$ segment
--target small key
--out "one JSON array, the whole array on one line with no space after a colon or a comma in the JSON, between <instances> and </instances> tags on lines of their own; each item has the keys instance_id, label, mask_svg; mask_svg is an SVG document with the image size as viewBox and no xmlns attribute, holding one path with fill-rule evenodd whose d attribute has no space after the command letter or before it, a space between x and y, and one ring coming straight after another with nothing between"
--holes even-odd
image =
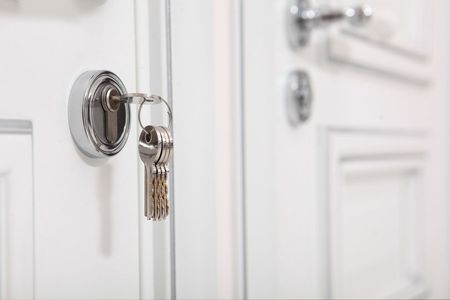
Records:
<instances>
[{"instance_id":1,"label":"small key","mask_svg":"<svg viewBox=\"0 0 450 300\"><path fill-rule=\"evenodd\" d=\"M140 157L144 164L144 184L145 188L144 197L144 213L147 219L151 219L156 220L156 200L158 192L156 188L157 180L156 176L157 172L157 164L163 152L163 141L161 131L153 126L146 126L141 132L139 140L139 151Z\"/></svg>"},{"instance_id":2,"label":"small key","mask_svg":"<svg viewBox=\"0 0 450 300\"><path fill-rule=\"evenodd\" d=\"M160 157L157 162L155 162L155 172L154 176L155 180L155 184L154 189L155 187L154 210L154 217L153 219L158 221L163 219L162 199L163 193L162 195L161 188L163 171L162 164L166 155L166 152L164 146L166 143L166 136L164 131L159 127L155 127L155 130L159 132L162 140L162 151Z\"/></svg>"},{"instance_id":3,"label":"small key","mask_svg":"<svg viewBox=\"0 0 450 300\"><path fill-rule=\"evenodd\" d=\"M162 156L160 164L161 168L161 181L160 185L161 197L161 201L162 205L161 206L163 219L168 216L169 207L167 189L166 190L167 184L167 177L169 169L168 170L167 164L170 158L170 153L171 149L170 144L170 135L168 131L165 127L160 127L163 133L164 138L163 139L164 143L163 146L164 152L164 156Z\"/></svg>"},{"instance_id":4,"label":"small key","mask_svg":"<svg viewBox=\"0 0 450 300\"><path fill-rule=\"evenodd\" d=\"M169 213L169 206L168 187L167 180L169 171L169 167L168 165L170 161L172 155L173 149L173 140L170 131L164 127L160 127L163 131L165 138L163 138L164 143L163 146L164 152L162 156L161 160L159 164L161 167L161 182L160 186L162 206L162 212L163 218L167 217Z\"/></svg>"}]
</instances>

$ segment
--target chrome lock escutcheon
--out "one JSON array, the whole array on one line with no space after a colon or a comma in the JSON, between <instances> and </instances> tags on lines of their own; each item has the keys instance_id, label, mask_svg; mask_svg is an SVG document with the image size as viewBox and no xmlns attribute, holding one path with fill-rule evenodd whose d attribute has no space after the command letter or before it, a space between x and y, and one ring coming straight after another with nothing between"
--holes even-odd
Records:
<instances>
[{"instance_id":1,"label":"chrome lock escutcheon","mask_svg":"<svg viewBox=\"0 0 450 300\"><path fill-rule=\"evenodd\" d=\"M68 115L70 130L74 141L82 153L90 157L97 158L112 156L120 152L125 145L128 138L130 125L130 106L127 102L121 104L106 102L107 97L114 95L123 95L127 93L125 86L118 76L111 72L102 70L103 71L89 71L85 72L78 77L72 87L69 99Z\"/></svg>"},{"instance_id":2,"label":"chrome lock escutcheon","mask_svg":"<svg viewBox=\"0 0 450 300\"><path fill-rule=\"evenodd\" d=\"M172 111L169 103L159 96L139 93L127 93L124 85L118 76L111 72L102 70L103 71L88 71L79 76L72 88L69 101L69 124L71 133L77 147L86 155L93 158L102 158L115 155L123 148L129 136L130 122L130 104L138 104L138 122L142 130L139 139L138 149L140 158L144 165L144 214L147 220L162 221L168 217L170 204L169 197L169 180L170 164L173 152L172 123ZM144 104L165 104L168 115L169 127L149 125L144 126L141 119L141 111Z\"/></svg>"},{"instance_id":3,"label":"chrome lock escutcheon","mask_svg":"<svg viewBox=\"0 0 450 300\"><path fill-rule=\"evenodd\" d=\"M73 86L70 94L68 111L69 125L72 136L75 143L82 153L93 158L103 158L115 155L120 152L125 145L129 136L130 126L130 104L139 104L139 124L144 128L140 118L141 109L143 104L155 104L164 103L168 111L171 123L171 110L167 102L159 96L140 93L127 93L125 86L119 77L112 72L105 70L86 71L78 77Z\"/></svg>"}]
</instances>

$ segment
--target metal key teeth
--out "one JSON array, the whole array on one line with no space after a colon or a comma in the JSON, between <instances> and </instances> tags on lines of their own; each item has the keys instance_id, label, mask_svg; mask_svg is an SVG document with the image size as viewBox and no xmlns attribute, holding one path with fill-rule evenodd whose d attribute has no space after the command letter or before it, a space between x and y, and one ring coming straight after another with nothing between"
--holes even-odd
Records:
<instances>
[{"instance_id":1,"label":"metal key teeth","mask_svg":"<svg viewBox=\"0 0 450 300\"><path fill-rule=\"evenodd\" d=\"M162 216L164 220L167 216L167 196L165 188L165 180L166 174L162 174L161 186L162 202Z\"/></svg>"},{"instance_id":2,"label":"metal key teeth","mask_svg":"<svg viewBox=\"0 0 450 300\"><path fill-rule=\"evenodd\" d=\"M165 172L163 172L160 177L160 195L161 195L160 199L161 203L160 208L160 215L161 219L165 219L167 216L167 196L165 186L165 179L166 175Z\"/></svg>"},{"instance_id":3,"label":"metal key teeth","mask_svg":"<svg viewBox=\"0 0 450 300\"><path fill-rule=\"evenodd\" d=\"M159 200L159 219L157 220L161 220L164 219L164 207L163 198L164 196L162 190L162 178L163 174L161 173L159 176Z\"/></svg>"},{"instance_id":4,"label":"metal key teeth","mask_svg":"<svg viewBox=\"0 0 450 300\"><path fill-rule=\"evenodd\" d=\"M166 218L169 214L169 209L168 192L167 175L166 173L164 176L163 185L164 189L163 192L165 199L164 198L165 208L165 216Z\"/></svg>"},{"instance_id":5,"label":"metal key teeth","mask_svg":"<svg viewBox=\"0 0 450 300\"><path fill-rule=\"evenodd\" d=\"M157 173L153 174L153 192L151 200L152 204L151 215L151 220L156 220L156 213L157 205L156 201L158 194L158 188Z\"/></svg>"},{"instance_id":6,"label":"metal key teeth","mask_svg":"<svg viewBox=\"0 0 450 300\"><path fill-rule=\"evenodd\" d=\"M162 220L165 218L164 211L164 202L163 183L163 175L161 172L159 175L158 191L159 189L158 206L158 220Z\"/></svg>"},{"instance_id":7,"label":"metal key teeth","mask_svg":"<svg viewBox=\"0 0 450 300\"><path fill-rule=\"evenodd\" d=\"M160 196L161 198L160 189L160 174L157 174L156 177L156 194L154 199L155 203L155 213L154 220L159 221L160 219Z\"/></svg>"},{"instance_id":8,"label":"metal key teeth","mask_svg":"<svg viewBox=\"0 0 450 300\"><path fill-rule=\"evenodd\" d=\"M157 174L155 174L154 177L154 194L152 198L153 205L151 206L153 207L152 211L152 215L151 219L153 220L157 220L158 218L158 206L159 188L159 179Z\"/></svg>"},{"instance_id":9,"label":"metal key teeth","mask_svg":"<svg viewBox=\"0 0 450 300\"><path fill-rule=\"evenodd\" d=\"M161 220L161 196L162 198L161 191L161 175L160 172L157 176L157 194L156 199L157 203L156 208L156 219L157 221Z\"/></svg>"},{"instance_id":10,"label":"metal key teeth","mask_svg":"<svg viewBox=\"0 0 450 300\"><path fill-rule=\"evenodd\" d=\"M165 202L164 186L164 182L163 177L164 179L164 174L161 174L160 189L161 194L160 213L160 219L163 220L164 220L166 216L165 213Z\"/></svg>"},{"instance_id":11,"label":"metal key teeth","mask_svg":"<svg viewBox=\"0 0 450 300\"><path fill-rule=\"evenodd\" d=\"M154 199L156 198L156 190L157 192L156 185L156 181L155 176L153 176L151 185L152 189L151 198L151 203L149 203L150 207L149 211L147 211L147 219L154 219L155 215L155 203Z\"/></svg>"}]
</instances>

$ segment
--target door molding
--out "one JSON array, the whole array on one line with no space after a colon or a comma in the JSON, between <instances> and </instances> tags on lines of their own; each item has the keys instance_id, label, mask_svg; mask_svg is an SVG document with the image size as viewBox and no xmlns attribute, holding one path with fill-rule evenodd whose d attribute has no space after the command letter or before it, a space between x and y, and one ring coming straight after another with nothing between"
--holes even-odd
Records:
<instances>
[{"instance_id":1,"label":"door molding","mask_svg":"<svg viewBox=\"0 0 450 300\"><path fill-rule=\"evenodd\" d=\"M323 247L326 262L323 269L328 275L326 290L328 298L358 297L359 287L370 286L375 289L369 293L381 298L423 296L427 291L424 225L424 210L426 197L427 165L427 136L424 132L345 129L327 128L322 131L324 157L323 175L321 181L326 188L323 194L324 201L322 209L327 213L323 214L322 226L326 237ZM381 191L398 191L397 197L391 197ZM358 228L372 229L371 234L359 232ZM365 260L358 260L358 251L364 251ZM354 282L356 277L360 284L346 284L346 279ZM362 192L366 192L365 197L353 198ZM374 287L373 282L379 282L378 286ZM399 215L393 215L397 208ZM398 245L391 241L401 241ZM358 213L351 213L360 208ZM363 214L364 218L357 218ZM377 246L369 248L372 244Z\"/></svg>"},{"instance_id":2,"label":"door molding","mask_svg":"<svg viewBox=\"0 0 450 300\"><path fill-rule=\"evenodd\" d=\"M0 141L2 145L0 152L2 159L0 163L0 299L35 299L35 253L34 230L34 200L33 171L33 151L32 122L28 120L0 119Z\"/></svg>"}]
</instances>

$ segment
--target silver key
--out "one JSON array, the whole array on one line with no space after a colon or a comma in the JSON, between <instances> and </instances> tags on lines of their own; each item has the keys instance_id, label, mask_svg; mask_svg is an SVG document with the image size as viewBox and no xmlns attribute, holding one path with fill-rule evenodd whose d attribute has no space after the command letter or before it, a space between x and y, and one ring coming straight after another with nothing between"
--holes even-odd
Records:
<instances>
[{"instance_id":1,"label":"silver key","mask_svg":"<svg viewBox=\"0 0 450 300\"><path fill-rule=\"evenodd\" d=\"M168 193L167 181L169 169L167 164L170 158L171 150L171 136L169 132L166 127L161 127L162 131L163 131L165 136L165 140L164 149L165 155L162 160L161 165L162 172L161 181L161 186L162 206L163 214L164 218L167 217L169 212Z\"/></svg>"},{"instance_id":2,"label":"silver key","mask_svg":"<svg viewBox=\"0 0 450 300\"><path fill-rule=\"evenodd\" d=\"M164 147L163 145L164 152L161 159L160 163L161 169L161 181L160 185L161 191L162 210L163 218L167 217L169 213L169 206L168 187L167 180L169 171L169 167L168 165L170 161L172 155L173 149L173 140L170 131L164 127L160 127L164 134L165 138L163 138L164 142Z\"/></svg>"},{"instance_id":3,"label":"silver key","mask_svg":"<svg viewBox=\"0 0 450 300\"><path fill-rule=\"evenodd\" d=\"M156 183L155 208L155 215L154 219L159 221L165 218L163 206L163 199L164 195L162 191L163 178L164 174L164 170L163 166L165 162L165 158L167 154L166 143L167 145L167 139L166 134L162 127L154 127L159 133L161 137L162 141L162 151L160 157L156 163L156 178L155 185Z\"/></svg>"},{"instance_id":4,"label":"silver key","mask_svg":"<svg viewBox=\"0 0 450 300\"><path fill-rule=\"evenodd\" d=\"M157 204L158 220L164 219L166 216L166 209L165 200L164 185L165 167L166 158L168 154L168 149L165 147L168 143L168 137L166 132L163 127L158 127L159 131L160 130L163 142L163 151L157 165L158 174L157 177L157 187L158 193Z\"/></svg>"},{"instance_id":5,"label":"silver key","mask_svg":"<svg viewBox=\"0 0 450 300\"><path fill-rule=\"evenodd\" d=\"M160 216L163 220L168 216L169 212L169 204L167 179L169 170L168 165L169 160L170 162L171 155L173 148L173 141L170 133L168 129L164 127L159 127L161 130L163 138L163 152L160 161L158 162L159 170L159 186Z\"/></svg>"},{"instance_id":6,"label":"silver key","mask_svg":"<svg viewBox=\"0 0 450 300\"><path fill-rule=\"evenodd\" d=\"M160 128L152 126L147 126L141 132L139 140L139 151L140 157L144 164L145 168L144 173L145 173L144 180L145 191L144 198L144 210L146 218L155 220L157 219L156 210L157 191L156 184L156 177L158 170L157 164L160 159L163 152L163 140Z\"/></svg>"}]
</instances>

